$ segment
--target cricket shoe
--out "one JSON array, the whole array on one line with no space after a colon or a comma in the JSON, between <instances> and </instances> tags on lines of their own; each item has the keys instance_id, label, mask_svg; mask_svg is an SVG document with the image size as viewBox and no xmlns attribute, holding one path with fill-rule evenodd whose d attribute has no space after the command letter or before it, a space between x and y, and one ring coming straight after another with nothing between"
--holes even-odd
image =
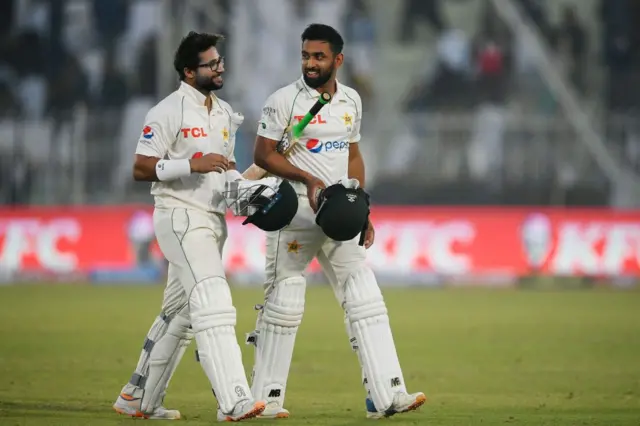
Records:
<instances>
[{"instance_id":1,"label":"cricket shoe","mask_svg":"<svg viewBox=\"0 0 640 426\"><path fill-rule=\"evenodd\" d=\"M235 422L253 418L259 416L265 409L266 405L264 401L254 401L253 399L249 399L240 402L236 405L231 413L225 414L219 409L217 411L217 420L220 422Z\"/></svg>"},{"instance_id":2,"label":"cricket shoe","mask_svg":"<svg viewBox=\"0 0 640 426\"><path fill-rule=\"evenodd\" d=\"M118 413L132 417L157 420L177 420L181 418L181 413L177 410L170 410L163 407L158 407L151 413L144 413L140 410L141 404L141 398L136 398L130 395L121 393L113 406L114 410Z\"/></svg>"},{"instance_id":3,"label":"cricket shoe","mask_svg":"<svg viewBox=\"0 0 640 426\"><path fill-rule=\"evenodd\" d=\"M280 403L276 401L272 401L267 403L264 411L257 418L272 419L281 419L288 418L290 413L280 405Z\"/></svg>"},{"instance_id":4,"label":"cricket shoe","mask_svg":"<svg viewBox=\"0 0 640 426\"><path fill-rule=\"evenodd\" d=\"M373 402L370 398L366 398L366 404L367 418L372 419L379 419L389 417L399 413L403 413L415 410L421 406L426 402L426 397L421 391L413 394L409 394L405 392L397 392L394 396L391 406L383 412L378 412Z\"/></svg>"}]
</instances>

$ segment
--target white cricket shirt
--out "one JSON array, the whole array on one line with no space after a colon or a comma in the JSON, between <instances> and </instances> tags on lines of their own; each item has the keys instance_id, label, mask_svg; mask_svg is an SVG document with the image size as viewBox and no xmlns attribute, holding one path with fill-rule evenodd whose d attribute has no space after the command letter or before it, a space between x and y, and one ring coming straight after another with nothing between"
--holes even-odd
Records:
<instances>
[{"instance_id":1,"label":"white cricket shirt","mask_svg":"<svg viewBox=\"0 0 640 426\"><path fill-rule=\"evenodd\" d=\"M295 166L310 173L323 181L328 186L348 176L349 143L359 143L362 114L362 101L356 90L337 82L337 90L329 104L324 106L304 130L299 140L290 153L287 159ZM320 96L319 92L311 88L301 78L295 82L276 91L269 97L262 111L262 116L258 126L258 135L273 140L280 141L288 125L293 125L300 121Z\"/></svg>"},{"instance_id":2,"label":"white cricket shirt","mask_svg":"<svg viewBox=\"0 0 640 426\"><path fill-rule=\"evenodd\" d=\"M182 82L179 88L160 102L148 112L142 132L136 148L136 154L164 159L191 159L197 152L220 154L226 156L230 162L234 162L235 133L230 135L232 110L229 104L212 94L212 108L209 113L205 104L206 97L190 85ZM225 175L217 172L204 174L193 173L189 177L168 181L151 183L151 193L155 199L155 206L162 208L192 208L222 214L226 213L226 205L222 193L225 187Z\"/></svg>"}]
</instances>

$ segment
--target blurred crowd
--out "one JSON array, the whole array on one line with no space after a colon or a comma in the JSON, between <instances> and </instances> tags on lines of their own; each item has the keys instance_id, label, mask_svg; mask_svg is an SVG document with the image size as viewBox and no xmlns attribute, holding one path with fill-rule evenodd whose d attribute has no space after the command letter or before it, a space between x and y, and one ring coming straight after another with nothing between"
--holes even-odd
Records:
<instances>
[{"instance_id":1,"label":"blurred crowd","mask_svg":"<svg viewBox=\"0 0 640 426\"><path fill-rule=\"evenodd\" d=\"M0 177L3 183L0 200L6 203L29 203L41 193L43 202L74 202L72 184L81 175L81 202L107 202L147 192L147 188L130 181L130 163L146 110L177 86L171 55L181 35L193 29L224 34L227 39L220 48L227 57L226 87L219 94L247 116L237 148L240 167L247 167L251 162L255 123L266 97L277 88L300 76L299 37L307 23L321 21L338 27L350 42L349 49L362 60L347 63L342 77L360 90L364 98L373 89L366 61L372 56L366 52L373 46L374 28L363 1L321 0L245 0L241 2L226 0L4 0L0 3L2 20L0 27L0 149ZM176 36L172 46L163 45L162 32L170 30L166 19L171 19ZM52 171L39 182L33 179L36 170L45 164ZM160 81L163 70L168 70L170 82ZM161 62L161 52L168 63Z\"/></svg>"},{"instance_id":2,"label":"blurred crowd","mask_svg":"<svg viewBox=\"0 0 640 426\"><path fill-rule=\"evenodd\" d=\"M549 2L542 0L516 0L525 16L541 34L542 40L553 53L568 79L580 95L601 96L608 111L625 112L640 107L640 26L634 23L640 22L640 3L630 0L600 0L596 3L579 1L557 1L561 14L555 21L550 18L547 8ZM535 66L530 50L519 35L514 33L499 16L492 3L484 2L475 34L470 34L462 28L451 27L442 11L442 1L411 0L405 3L405 14L400 37L404 43L413 37L416 21L425 20L437 34L438 70L432 78L420 82L407 102L408 109L455 107L467 108L475 103L504 103L517 92L514 87L519 75L535 73ZM604 78L601 91L589 86L589 70L602 67ZM597 27L586 23L584 17L590 12L597 13Z\"/></svg>"},{"instance_id":3,"label":"blurred crowd","mask_svg":"<svg viewBox=\"0 0 640 426\"><path fill-rule=\"evenodd\" d=\"M402 133L391 152L393 160L377 188L380 193L393 194L392 189L409 181L420 203L538 204L553 203L584 204L608 204L612 188L593 159L586 155L580 130L573 126L545 75L542 62L536 51L539 46L574 97L580 110L585 113L615 159L624 167L640 171L640 128L636 119L640 105L640 26L640 3L630 0L510 0L521 13L522 21L536 37L533 43L516 23L510 21L496 7L498 2L475 0L407 0L403 4L397 37L398 45L419 45L429 53L424 60L415 63L420 70L408 86L400 103ZM404 198L395 196L388 202L403 202ZM402 172L401 164L407 165L411 173Z\"/></svg>"},{"instance_id":4,"label":"blurred crowd","mask_svg":"<svg viewBox=\"0 0 640 426\"><path fill-rule=\"evenodd\" d=\"M241 168L250 165L255 122L267 94L299 76L299 34L309 22L323 22L337 27L347 40L346 64L339 78L360 91L370 120L363 132L370 134L375 147L390 145L376 126L394 127L376 118L388 107L375 99L405 65L384 59L387 49L395 53L425 51L428 57L411 62L417 72L404 84L405 94L393 107L406 117L409 135L392 140L404 155L377 163L392 164L422 160L419 151L436 160L438 173L446 177L448 164L459 164L459 157L466 157L466 178L454 173L455 184L467 178L482 184L496 182L495 170L507 175L509 166L519 170L518 161L506 161L506 140L538 140L540 135L550 133L548 121L534 129L518 125L516 133L509 133L509 116L518 111L524 124L535 122L526 116L558 117L558 101L540 74L531 46L498 12L490 0L399 0L392 3L399 11L393 33L382 33L390 3L358 0L2 0L0 10L0 203L116 202L148 199L147 187L130 182L130 161L146 111L177 84L169 59L175 46L166 44L168 28L179 33L194 29L228 35L222 49L227 61L227 77L221 96L248 117L238 137L237 156ZM583 103L605 117L616 113L616 120L627 120L640 103L640 3L632 0L512 0L538 33L566 80ZM625 121L625 126L607 126L602 134L620 141L624 158L640 158L635 129ZM381 202L402 202L392 188L401 177L382 173L375 182ZM454 4L471 5L479 10L469 25L462 25L445 12ZM555 138L543 137L549 146L558 138L577 137L566 121L553 124ZM557 152L542 150L535 172L548 168ZM414 202L450 202L423 189ZM465 140L465 151L462 155L449 140ZM513 157L529 157L514 141ZM439 132L437 151L427 141ZM490 190L504 193L504 188L488 185ZM433 114L453 119L434 121ZM550 14L551 4L561 13ZM422 185L434 179L424 175ZM540 203L553 202L543 196Z\"/></svg>"}]
</instances>

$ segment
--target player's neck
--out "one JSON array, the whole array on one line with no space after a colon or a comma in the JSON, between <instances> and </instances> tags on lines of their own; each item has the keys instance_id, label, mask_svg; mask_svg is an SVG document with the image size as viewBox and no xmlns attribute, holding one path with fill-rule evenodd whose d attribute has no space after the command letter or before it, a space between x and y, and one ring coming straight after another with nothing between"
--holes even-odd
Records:
<instances>
[{"instance_id":1,"label":"player's neck","mask_svg":"<svg viewBox=\"0 0 640 426\"><path fill-rule=\"evenodd\" d=\"M337 83L335 78L332 78L323 85L315 89L317 92L322 93L328 92L331 96L333 96L337 90Z\"/></svg>"},{"instance_id":2,"label":"player's neck","mask_svg":"<svg viewBox=\"0 0 640 426\"><path fill-rule=\"evenodd\" d=\"M190 86L195 90L202 94L205 98L207 98L212 95L210 91L208 90L202 89L198 87L196 87L196 85L188 81L185 81L186 84Z\"/></svg>"}]
</instances>

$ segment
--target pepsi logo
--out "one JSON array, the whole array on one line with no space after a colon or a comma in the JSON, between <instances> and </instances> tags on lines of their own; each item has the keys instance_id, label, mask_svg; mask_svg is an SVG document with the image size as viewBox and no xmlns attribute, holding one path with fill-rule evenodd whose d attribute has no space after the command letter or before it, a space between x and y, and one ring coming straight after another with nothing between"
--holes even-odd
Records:
<instances>
[{"instance_id":1,"label":"pepsi logo","mask_svg":"<svg viewBox=\"0 0 640 426\"><path fill-rule=\"evenodd\" d=\"M317 139L309 139L306 144L306 147L309 151L313 153L317 153L321 151L323 147L323 145L321 141Z\"/></svg>"},{"instance_id":2,"label":"pepsi logo","mask_svg":"<svg viewBox=\"0 0 640 426\"><path fill-rule=\"evenodd\" d=\"M312 153L319 153L324 150L325 152L332 153L339 153L348 151L349 145L348 141L321 141L317 139L309 139L306 144L307 150Z\"/></svg>"},{"instance_id":3,"label":"pepsi logo","mask_svg":"<svg viewBox=\"0 0 640 426\"><path fill-rule=\"evenodd\" d=\"M151 139L154 135L152 128L149 126L145 126L143 129L143 137L146 139Z\"/></svg>"}]
</instances>

